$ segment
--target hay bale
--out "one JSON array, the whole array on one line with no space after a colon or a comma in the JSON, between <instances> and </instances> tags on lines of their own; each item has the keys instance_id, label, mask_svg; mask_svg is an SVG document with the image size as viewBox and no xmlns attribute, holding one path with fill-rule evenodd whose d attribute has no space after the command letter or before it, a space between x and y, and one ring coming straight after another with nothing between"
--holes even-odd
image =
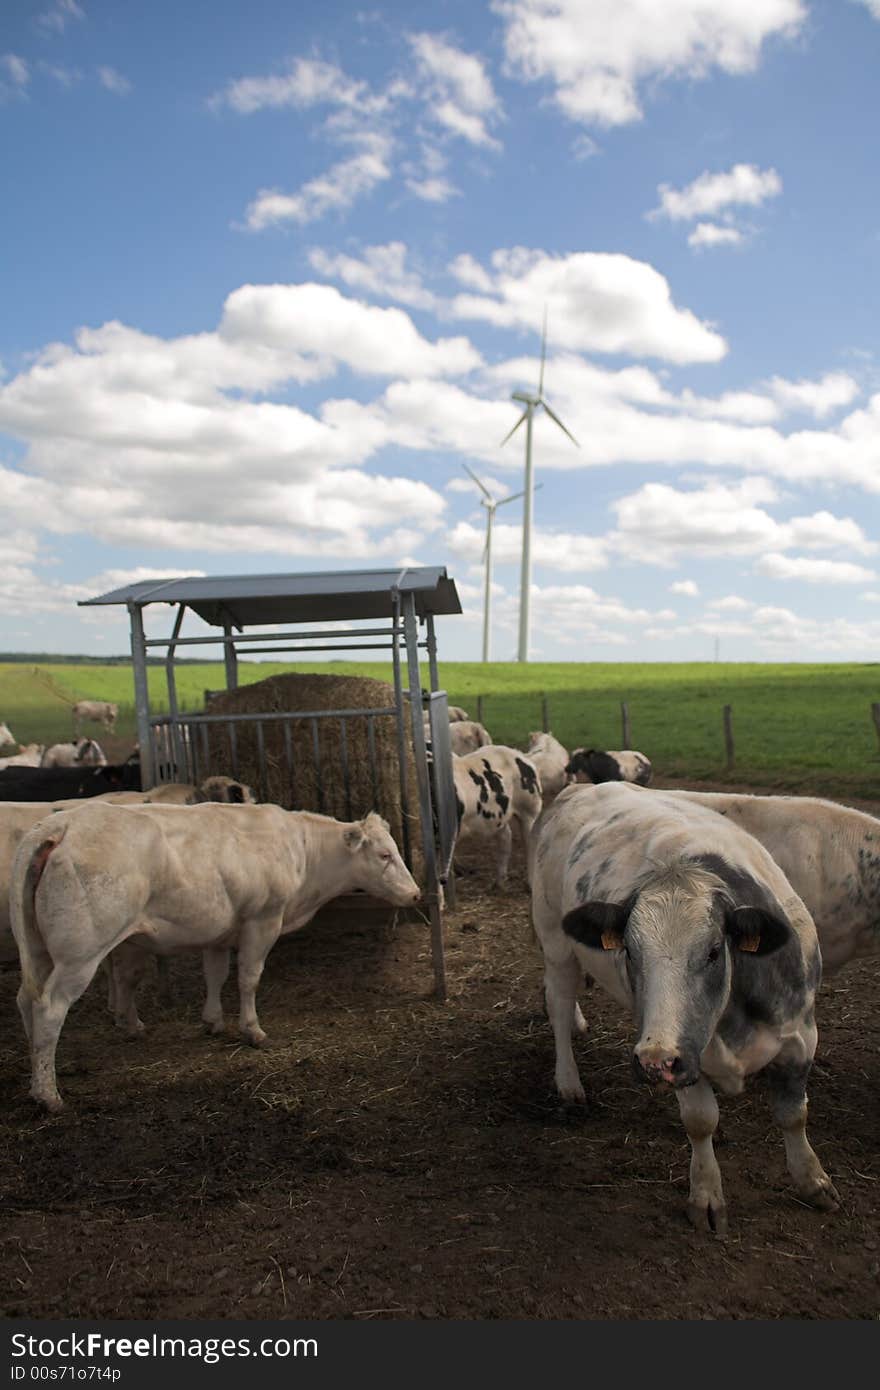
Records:
<instances>
[{"instance_id":1,"label":"hay bale","mask_svg":"<svg viewBox=\"0 0 880 1390\"><path fill-rule=\"evenodd\" d=\"M208 725L210 771L235 776L250 785L259 797L289 809L314 811L345 820L359 819L374 809L384 816L399 847L404 848L397 728L395 716L304 719L290 720L290 758L282 720L272 719L272 714L328 710L390 708L395 704L392 685L372 678L290 673L276 676L226 692L213 693L207 710L211 715L261 714L264 759L261 767L257 722L235 723L235 764L227 725ZM408 830L414 876L424 879L417 784L410 730L407 726L405 744ZM373 724L374 761L370 753L369 723Z\"/></svg>"}]
</instances>

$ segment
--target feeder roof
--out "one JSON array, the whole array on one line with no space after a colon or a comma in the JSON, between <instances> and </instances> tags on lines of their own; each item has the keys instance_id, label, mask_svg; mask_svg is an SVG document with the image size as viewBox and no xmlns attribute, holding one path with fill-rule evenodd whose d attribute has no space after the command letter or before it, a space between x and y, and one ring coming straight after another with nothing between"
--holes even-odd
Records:
<instances>
[{"instance_id":1,"label":"feeder roof","mask_svg":"<svg viewBox=\"0 0 880 1390\"><path fill-rule=\"evenodd\" d=\"M220 627L229 624L239 628L269 624L383 618L392 616L394 590L404 594L414 593L418 616L462 613L462 609L454 581L448 577L445 567L407 567L400 569L363 570L286 574L180 577L136 582L87 600L80 600L78 606L125 604L142 608L153 603L183 604L208 624Z\"/></svg>"}]
</instances>

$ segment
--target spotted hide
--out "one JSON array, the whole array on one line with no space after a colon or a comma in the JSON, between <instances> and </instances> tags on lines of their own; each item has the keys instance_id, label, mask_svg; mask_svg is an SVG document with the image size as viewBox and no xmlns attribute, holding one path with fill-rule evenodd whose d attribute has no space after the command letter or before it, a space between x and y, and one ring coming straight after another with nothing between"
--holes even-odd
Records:
<instances>
[{"instance_id":1,"label":"spotted hide","mask_svg":"<svg viewBox=\"0 0 880 1390\"><path fill-rule=\"evenodd\" d=\"M540 778L535 765L519 750L497 745L488 745L471 754L453 758L453 770L459 826L457 845L480 842L494 850L496 884L503 887L508 871L512 841L512 820L517 820L526 846L532 826L542 807Z\"/></svg>"},{"instance_id":2,"label":"spotted hide","mask_svg":"<svg viewBox=\"0 0 880 1390\"><path fill-rule=\"evenodd\" d=\"M572 1049L571 1032L584 1026L575 995L585 971L634 1016L633 1068L638 1079L674 1089L692 1150L688 1215L696 1227L722 1232L726 1227L726 1206L712 1140L719 1119L713 1084L727 1094L739 1094L749 1074L764 1073L774 1119L783 1132L788 1169L800 1198L827 1211L836 1207L837 1194L806 1138L806 1083L817 1044L814 1001L822 969L817 936L812 917L774 860L754 838L716 813L665 793L616 782L596 787L568 786L542 816L532 836L532 918L544 954L546 999L556 1043L556 1084L563 1099L582 1100L584 1096Z\"/></svg>"}]
</instances>

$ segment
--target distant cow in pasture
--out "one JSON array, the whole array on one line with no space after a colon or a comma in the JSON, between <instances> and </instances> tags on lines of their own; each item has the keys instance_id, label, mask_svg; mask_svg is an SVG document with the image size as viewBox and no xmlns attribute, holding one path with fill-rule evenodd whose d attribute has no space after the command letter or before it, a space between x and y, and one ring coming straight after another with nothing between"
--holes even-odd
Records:
<instances>
[{"instance_id":1,"label":"distant cow in pasture","mask_svg":"<svg viewBox=\"0 0 880 1390\"><path fill-rule=\"evenodd\" d=\"M570 780L567 768L569 760L569 753L550 732L530 732L526 755L535 765L539 773L544 798L554 798Z\"/></svg>"},{"instance_id":2,"label":"distant cow in pasture","mask_svg":"<svg viewBox=\"0 0 880 1390\"><path fill-rule=\"evenodd\" d=\"M95 766L106 765L107 758L97 741L87 738L81 738L71 742L52 745L45 749L39 766L45 768Z\"/></svg>"},{"instance_id":3,"label":"distant cow in pasture","mask_svg":"<svg viewBox=\"0 0 880 1390\"><path fill-rule=\"evenodd\" d=\"M452 758L458 824L457 845L481 844L494 853L495 881L500 888L506 881L512 845L512 821L519 823L523 844L527 845L531 829L542 808L541 782L535 765L519 750L497 745L488 745L471 754Z\"/></svg>"},{"instance_id":4,"label":"distant cow in pasture","mask_svg":"<svg viewBox=\"0 0 880 1390\"><path fill-rule=\"evenodd\" d=\"M118 714L118 705L109 701L81 700L73 704L72 711L75 735L80 736L81 726L84 722L92 722L99 723L110 732L113 732Z\"/></svg>"},{"instance_id":5,"label":"distant cow in pasture","mask_svg":"<svg viewBox=\"0 0 880 1390\"><path fill-rule=\"evenodd\" d=\"M607 751L578 748L573 751L565 771L571 780L580 783L603 783L613 781L624 781L646 786L650 783L652 775L652 764L645 755L634 750Z\"/></svg>"},{"instance_id":6,"label":"distant cow in pasture","mask_svg":"<svg viewBox=\"0 0 880 1390\"><path fill-rule=\"evenodd\" d=\"M0 759L0 771L9 768L39 768L44 751L44 745L34 743L27 745L19 745L19 753Z\"/></svg>"},{"instance_id":7,"label":"distant cow in pasture","mask_svg":"<svg viewBox=\"0 0 880 1390\"><path fill-rule=\"evenodd\" d=\"M774 859L808 909L816 924L825 975L836 972L851 960L880 952L880 820L866 813L818 798L806 797L670 791L663 795L711 809L758 840Z\"/></svg>"},{"instance_id":8,"label":"distant cow in pasture","mask_svg":"<svg viewBox=\"0 0 880 1390\"><path fill-rule=\"evenodd\" d=\"M143 945L160 954L197 949L207 953L208 995L202 1017L214 1033L224 1028L220 992L228 971L230 947L237 949L241 1033L254 1046L265 1040L256 1012L255 994L268 952L281 934L300 929L333 897L359 889L400 907L417 902L421 892L405 865L385 821L374 812L351 824L308 812L288 812L277 806L109 806L97 802L43 819L24 834L13 862L10 893L12 928L19 950L22 978L17 1000L32 1054L32 1096L53 1112L62 1108L55 1075L55 1050L68 1009L84 992L104 957L131 944L138 959ZM126 989L126 970L121 962L117 968L117 989Z\"/></svg>"},{"instance_id":9,"label":"distant cow in pasture","mask_svg":"<svg viewBox=\"0 0 880 1390\"><path fill-rule=\"evenodd\" d=\"M453 754L460 756L476 751L480 748L489 745L492 741L490 735L483 725L475 721L465 720L451 723L449 729L450 748Z\"/></svg>"},{"instance_id":10,"label":"distant cow in pasture","mask_svg":"<svg viewBox=\"0 0 880 1390\"><path fill-rule=\"evenodd\" d=\"M821 974L819 943L811 915L777 864L757 840L711 810L670 795L613 782L596 788L569 786L543 814L532 839L532 918L544 954L546 998L556 1044L556 1085L563 1099L582 1100L584 1095L572 1049L571 1032L584 1026L575 995L585 971L634 1016L636 1032L632 1061L637 1078L674 1087L692 1152L688 1215L697 1228L724 1232L727 1218L721 1176L711 1143L719 1118L712 1082L728 1095L740 1093L748 1076L763 1071L774 1119L783 1132L788 1170L800 1198L827 1211L837 1206L837 1193L806 1138L806 1084L816 1047L814 1001Z\"/></svg>"}]
</instances>

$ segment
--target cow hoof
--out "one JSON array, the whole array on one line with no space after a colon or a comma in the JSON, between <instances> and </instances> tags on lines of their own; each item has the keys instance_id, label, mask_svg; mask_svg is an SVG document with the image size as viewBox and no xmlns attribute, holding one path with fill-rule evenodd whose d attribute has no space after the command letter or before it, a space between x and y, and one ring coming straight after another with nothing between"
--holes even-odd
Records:
<instances>
[{"instance_id":1,"label":"cow hoof","mask_svg":"<svg viewBox=\"0 0 880 1390\"><path fill-rule=\"evenodd\" d=\"M701 1204L690 1200L687 1207L688 1219L695 1230L705 1234L711 1234L721 1238L726 1237L728 1232L728 1221L726 1204L722 1202Z\"/></svg>"},{"instance_id":2,"label":"cow hoof","mask_svg":"<svg viewBox=\"0 0 880 1390\"><path fill-rule=\"evenodd\" d=\"M586 1103L586 1096L582 1085L578 1082L576 1086L557 1087L560 1099L564 1102L585 1105Z\"/></svg>"},{"instance_id":3,"label":"cow hoof","mask_svg":"<svg viewBox=\"0 0 880 1390\"><path fill-rule=\"evenodd\" d=\"M146 1028L143 1022L139 1019L134 1023L130 1023L123 1018L115 1018L116 1027L127 1036L131 1038L138 1038L146 1032Z\"/></svg>"},{"instance_id":4,"label":"cow hoof","mask_svg":"<svg viewBox=\"0 0 880 1390\"><path fill-rule=\"evenodd\" d=\"M803 1191L800 1195L816 1209L828 1212L838 1211L840 1204L840 1198L836 1189L826 1175L815 1187L808 1191Z\"/></svg>"},{"instance_id":5,"label":"cow hoof","mask_svg":"<svg viewBox=\"0 0 880 1390\"><path fill-rule=\"evenodd\" d=\"M47 1111L51 1114L60 1114L64 1109L64 1103L60 1096L48 1097L33 1095L33 1099Z\"/></svg>"},{"instance_id":6,"label":"cow hoof","mask_svg":"<svg viewBox=\"0 0 880 1390\"><path fill-rule=\"evenodd\" d=\"M203 1019L202 1022L207 1033L212 1036L218 1036L223 1034L225 1030L225 1025L223 1019L215 1020Z\"/></svg>"},{"instance_id":7,"label":"cow hoof","mask_svg":"<svg viewBox=\"0 0 880 1390\"><path fill-rule=\"evenodd\" d=\"M244 1040L254 1047L260 1047L266 1041L267 1035L259 1026L252 1026L242 1030L242 1036Z\"/></svg>"}]
</instances>

